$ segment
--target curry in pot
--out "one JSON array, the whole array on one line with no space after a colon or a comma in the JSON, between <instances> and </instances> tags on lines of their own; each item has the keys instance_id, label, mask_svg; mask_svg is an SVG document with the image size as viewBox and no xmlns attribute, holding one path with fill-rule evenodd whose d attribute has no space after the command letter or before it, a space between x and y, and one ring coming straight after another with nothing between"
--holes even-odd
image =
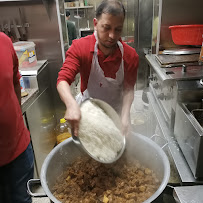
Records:
<instances>
[{"instance_id":1,"label":"curry in pot","mask_svg":"<svg viewBox=\"0 0 203 203\"><path fill-rule=\"evenodd\" d=\"M131 203L139 203L143 202L155 193L159 186L160 182L157 177L153 171L143 166L137 161L128 161L123 157L115 163L106 165L98 162L88 157L80 157L71 165L67 167L57 180L55 185L53 188L53 193L56 198L63 203Z\"/></svg>"}]
</instances>

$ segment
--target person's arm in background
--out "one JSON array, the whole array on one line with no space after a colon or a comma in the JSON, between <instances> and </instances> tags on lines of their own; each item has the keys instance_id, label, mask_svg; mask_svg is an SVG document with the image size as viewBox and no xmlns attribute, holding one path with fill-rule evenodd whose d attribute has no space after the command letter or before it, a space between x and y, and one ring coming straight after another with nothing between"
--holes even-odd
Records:
<instances>
[{"instance_id":1,"label":"person's arm in background","mask_svg":"<svg viewBox=\"0 0 203 203\"><path fill-rule=\"evenodd\" d=\"M64 117L71 125L74 131L74 135L77 136L78 136L78 132L80 117L81 119L81 114L79 106L76 101L72 95L71 91L70 86L66 81L62 81L58 83L57 88L59 94L61 99L64 103L66 107L66 111Z\"/></svg>"}]
</instances>

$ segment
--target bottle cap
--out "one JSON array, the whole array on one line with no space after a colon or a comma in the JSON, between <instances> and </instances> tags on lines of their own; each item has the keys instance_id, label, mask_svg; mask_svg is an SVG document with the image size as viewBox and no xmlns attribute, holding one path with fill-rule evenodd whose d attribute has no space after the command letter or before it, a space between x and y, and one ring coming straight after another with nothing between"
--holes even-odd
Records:
<instances>
[{"instance_id":1,"label":"bottle cap","mask_svg":"<svg viewBox=\"0 0 203 203\"><path fill-rule=\"evenodd\" d=\"M66 122L65 118L61 118L60 121L60 123L65 123Z\"/></svg>"}]
</instances>

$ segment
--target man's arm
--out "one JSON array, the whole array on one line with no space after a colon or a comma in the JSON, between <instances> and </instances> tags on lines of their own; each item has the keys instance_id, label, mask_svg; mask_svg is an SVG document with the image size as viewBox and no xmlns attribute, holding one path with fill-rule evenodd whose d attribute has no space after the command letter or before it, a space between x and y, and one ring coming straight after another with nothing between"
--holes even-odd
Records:
<instances>
[{"instance_id":1,"label":"man's arm","mask_svg":"<svg viewBox=\"0 0 203 203\"><path fill-rule=\"evenodd\" d=\"M66 81L62 81L58 83L57 88L59 94L61 99L64 103L66 107L66 110L64 118L70 123L74 131L74 135L77 136L78 136L78 134L79 122L81 118L81 114L79 106L72 95L71 90L69 85Z\"/></svg>"},{"instance_id":2,"label":"man's arm","mask_svg":"<svg viewBox=\"0 0 203 203\"><path fill-rule=\"evenodd\" d=\"M130 120L130 111L131 107L134 97L134 88L130 88L132 89L128 89L124 90L123 98L123 102L121 114L122 130L123 135L125 135L125 136L129 133L131 121Z\"/></svg>"},{"instance_id":3,"label":"man's arm","mask_svg":"<svg viewBox=\"0 0 203 203\"><path fill-rule=\"evenodd\" d=\"M19 81L18 83L14 84L14 89L19 102L19 103L21 107L21 89Z\"/></svg>"}]
</instances>

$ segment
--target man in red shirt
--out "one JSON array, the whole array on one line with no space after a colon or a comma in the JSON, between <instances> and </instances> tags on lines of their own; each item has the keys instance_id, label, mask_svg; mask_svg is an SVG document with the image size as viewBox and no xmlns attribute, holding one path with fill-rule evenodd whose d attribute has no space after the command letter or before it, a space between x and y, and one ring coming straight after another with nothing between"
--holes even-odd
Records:
<instances>
[{"instance_id":1,"label":"man in red shirt","mask_svg":"<svg viewBox=\"0 0 203 203\"><path fill-rule=\"evenodd\" d=\"M94 18L94 27L95 31L94 34L77 40L74 40L72 45L66 54L67 56L62 68L58 75L57 85L57 89L62 100L66 106L65 118L70 122L74 130L74 134L78 135L78 128L81 115L80 109L78 104L89 97L100 99L108 103L120 114L121 118L123 134L126 135L128 132L130 124L130 110L134 95L134 87L136 80L138 64L138 56L135 50L123 42L122 43L121 36L125 15L125 9L121 2L117 0L104 0L98 7L96 13L96 18ZM75 101L70 90L70 85L74 80L77 73L80 73L81 79L81 94L77 96Z\"/></svg>"},{"instance_id":2,"label":"man in red shirt","mask_svg":"<svg viewBox=\"0 0 203 203\"><path fill-rule=\"evenodd\" d=\"M0 32L0 202L5 203L31 203L31 197L27 193L26 184L29 179L33 178L34 164L33 153L32 148L30 144L30 134L26 127L25 127L20 106L21 98L21 90L19 82L18 60L11 41L5 34Z\"/></svg>"}]
</instances>

